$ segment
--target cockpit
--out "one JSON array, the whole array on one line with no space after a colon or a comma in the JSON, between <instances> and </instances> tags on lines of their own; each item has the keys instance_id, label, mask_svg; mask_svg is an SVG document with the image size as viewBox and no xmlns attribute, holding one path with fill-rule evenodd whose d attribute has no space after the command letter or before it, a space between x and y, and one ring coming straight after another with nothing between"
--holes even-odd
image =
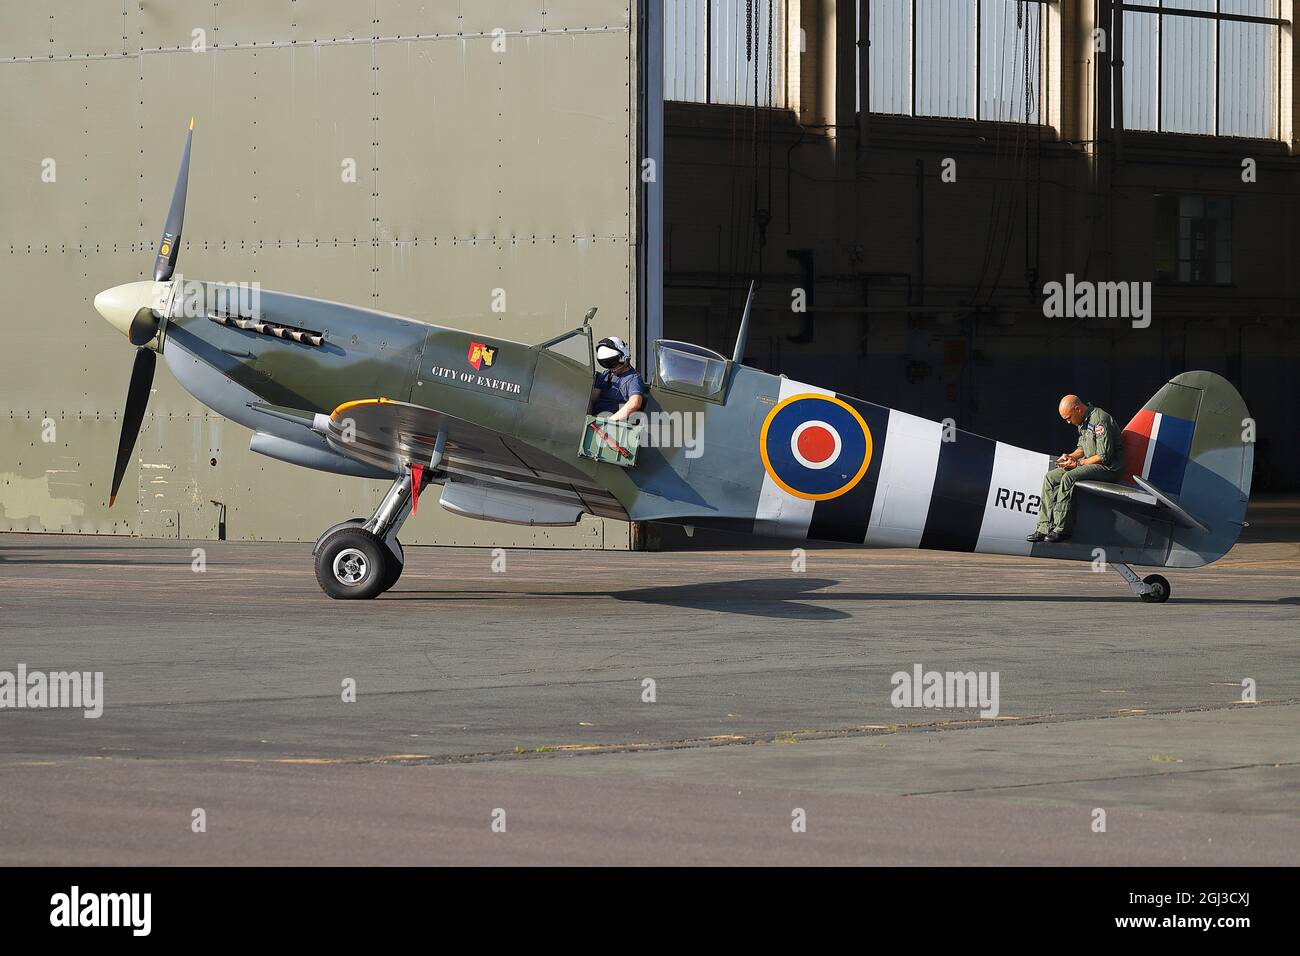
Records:
<instances>
[{"instance_id":1,"label":"cockpit","mask_svg":"<svg viewBox=\"0 0 1300 956\"><path fill-rule=\"evenodd\" d=\"M652 367L641 371L650 387L716 403L725 402L729 370L732 362L718 352L696 344L660 338L652 343ZM640 421L612 421L605 417L586 414L584 421L579 456L631 468L635 463L643 429ZM594 309L588 313L583 326L537 345L537 349L551 349L586 365L591 370L596 366L590 324Z\"/></svg>"}]
</instances>

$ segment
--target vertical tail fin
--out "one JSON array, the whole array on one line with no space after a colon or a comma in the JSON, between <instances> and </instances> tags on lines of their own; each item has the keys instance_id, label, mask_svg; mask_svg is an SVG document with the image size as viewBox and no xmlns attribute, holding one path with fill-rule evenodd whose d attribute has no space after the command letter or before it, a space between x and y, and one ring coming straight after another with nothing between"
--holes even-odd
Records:
<instances>
[{"instance_id":1,"label":"vertical tail fin","mask_svg":"<svg viewBox=\"0 0 1300 956\"><path fill-rule=\"evenodd\" d=\"M1135 477L1150 483L1206 525L1209 531L1181 528L1173 533L1167 566L1196 566L1214 561L1228 551L1239 537L1249 496L1253 463L1253 423L1240 393L1224 378L1207 370L1182 373L1165 384L1133 418L1124 429L1125 481L1133 484Z\"/></svg>"}]
</instances>

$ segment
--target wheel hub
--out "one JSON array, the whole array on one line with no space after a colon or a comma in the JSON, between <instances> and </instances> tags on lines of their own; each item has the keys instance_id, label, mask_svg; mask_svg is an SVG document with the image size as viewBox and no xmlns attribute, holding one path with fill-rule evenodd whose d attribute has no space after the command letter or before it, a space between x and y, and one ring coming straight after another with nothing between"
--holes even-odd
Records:
<instances>
[{"instance_id":1,"label":"wheel hub","mask_svg":"<svg viewBox=\"0 0 1300 956\"><path fill-rule=\"evenodd\" d=\"M365 580L369 571L369 563L364 553L357 548L345 548L336 555L333 564L333 572L336 579L345 585L354 586Z\"/></svg>"}]
</instances>

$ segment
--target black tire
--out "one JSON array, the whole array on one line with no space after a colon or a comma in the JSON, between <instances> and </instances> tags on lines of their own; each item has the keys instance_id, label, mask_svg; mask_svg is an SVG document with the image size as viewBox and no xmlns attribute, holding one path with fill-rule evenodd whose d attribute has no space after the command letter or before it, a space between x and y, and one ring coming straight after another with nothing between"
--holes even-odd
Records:
<instances>
[{"instance_id":1,"label":"black tire","mask_svg":"<svg viewBox=\"0 0 1300 956\"><path fill-rule=\"evenodd\" d=\"M1146 577L1143 582L1154 590L1150 593L1141 595L1141 600L1147 603L1165 603L1169 598L1171 591L1169 583L1163 576L1154 574Z\"/></svg>"},{"instance_id":2,"label":"black tire","mask_svg":"<svg viewBox=\"0 0 1300 956\"><path fill-rule=\"evenodd\" d=\"M367 519L361 517L357 517L342 523L343 526L350 526L361 527L366 523ZM313 554L317 553L320 547L323 543L328 534L323 532L318 538L314 547ZM341 530L341 527L334 529Z\"/></svg>"},{"instance_id":3,"label":"black tire","mask_svg":"<svg viewBox=\"0 0 1300 956\"><path fill-rule=\"evenodd\" d=\"M395 563L387 547L373 534L361 528L347 527L334 532L321 543L315 558L315 572L319 584L326 594L335 599L371 599L381 593L391 571L389 565Z\"/></svg>"},{"instance_id":4,"label":"black tire","mask_svg":"<svg viewBox=\"0 0 1300 956\"><path fill-rule=\"evenodd\" d=\"M380 593L389 591L398 581L404 569L404 562L398 560L386 546L385 548L387 561L386 564L386 571Z\"/></svg>"}]
</instances>

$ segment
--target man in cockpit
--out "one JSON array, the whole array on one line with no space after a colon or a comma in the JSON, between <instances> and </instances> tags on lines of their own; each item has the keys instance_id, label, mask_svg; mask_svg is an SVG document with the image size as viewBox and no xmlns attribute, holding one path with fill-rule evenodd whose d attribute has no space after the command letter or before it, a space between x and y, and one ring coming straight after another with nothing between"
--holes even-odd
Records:
<instances>
[{"instance_id":1,"label":"man in cockpit","mask_svg":"<svg viewBox=\"0 0 1300 956\"><path fill-rule=\"evenodd\" d=\"M626 343L620 338L615 336L602 339L596 346L596 360L605 371L596 374L592 394L592 415L614 421L622 421L643 408L645 401L644 383L640 375L630 363L630 352Z\"/></svg>"}]
</instances>

